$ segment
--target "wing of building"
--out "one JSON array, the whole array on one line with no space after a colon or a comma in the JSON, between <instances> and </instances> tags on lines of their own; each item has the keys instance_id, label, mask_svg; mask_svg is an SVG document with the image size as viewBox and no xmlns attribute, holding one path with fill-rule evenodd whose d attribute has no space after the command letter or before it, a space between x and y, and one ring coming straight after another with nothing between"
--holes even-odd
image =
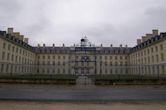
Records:
<instances>
[{"instance_id":1,"label":"wing of building","mask_svg":"<svg viewBox=\"0 0 166 110\"><path fill-rule=\"evenodd\" d=\"M63 43L63 47L58 47L53 44L53 46L49 47L44 44L42 46L38 45L37 47L30 46L28 43L28 38L26 38L18 32L13 32L13 28L8 28L8 31L0 31L0 75L8 76L9 75L37 74L74 74L79 75L86 74L84 75L107 74L134 74L151 75L166 74L166 33L162 33L158 34L158 30L153 30L151 34L147 34L140 39L136 39L138 44L134 47L129 47L120 45L119 47L113 47L111 44L110 47L103 47L102 44L99 46L95 46L89 42L86 37L80 40L80 45L75 45L71 47L66 47Z\"/></svg>"}]
</instances>

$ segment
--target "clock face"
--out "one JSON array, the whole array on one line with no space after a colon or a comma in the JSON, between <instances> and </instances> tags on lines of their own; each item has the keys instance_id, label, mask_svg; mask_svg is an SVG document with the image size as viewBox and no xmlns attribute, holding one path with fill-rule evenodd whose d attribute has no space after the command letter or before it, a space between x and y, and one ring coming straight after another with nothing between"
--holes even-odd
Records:
<instances>
[{"instance_id":1,"label":"clock face","mask_svg":"<svg viewBox=\"0 0 166 110\"><path fill-rule=\"evenodd\" d=\"M84 61L89 61L91 59L87 56L82 56L81 60Z\"/></svg>"}]
</instances>

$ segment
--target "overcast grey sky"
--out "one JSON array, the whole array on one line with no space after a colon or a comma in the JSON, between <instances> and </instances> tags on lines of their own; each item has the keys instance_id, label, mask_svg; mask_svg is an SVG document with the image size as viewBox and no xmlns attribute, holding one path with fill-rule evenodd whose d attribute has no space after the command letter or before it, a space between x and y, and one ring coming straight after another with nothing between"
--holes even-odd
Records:
<instances>
[{"instance_id":1,"label":"overcast grey sky","mask_svg":"<svg viewBox=\"0 0 166 110\"><path fill-rule=\"evenodd\" d=\"M89 39L89 40L98 45L102 42L105 46L109 46L109 44L113 44L114 46L118 46L120 44L132 46L136 44L136 39L148 32L151 32L152 29L158 29L162 32L166 32L166 0L0 0L0 29L4 30L8 27L14 27L16 31L20 32L30 39L30 44L35 45L39 43L46 43L46 45L52 45L53 42L56 45L62 45L63 42L69 46L75 43L79 43L80 38L85 34Z\"/></svg>"}]
</instances>

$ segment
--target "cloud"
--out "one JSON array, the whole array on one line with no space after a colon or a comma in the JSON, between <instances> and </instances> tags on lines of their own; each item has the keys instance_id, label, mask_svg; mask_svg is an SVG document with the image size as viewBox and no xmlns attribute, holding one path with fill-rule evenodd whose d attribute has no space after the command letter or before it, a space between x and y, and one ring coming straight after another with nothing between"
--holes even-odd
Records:
<instances>
[{"instance_id":1,"label":"cloud","mask_svg":"<svg viewBox=\"0 0 166 110\"><path fill-rule=\"evenodd\" d=\"M19 31L26 36L30 38L30 43L33 45L37 45L37 43L45 43L50 46L53 42L54 43L61 46L63 42L68 45L72 45L79 42L79 40L83 35L87 35L90 40L94 43L98 45L102 43L105 45L109 45L112 43L117 46L120 44L128 44L132 46L136 44L136 39L141 36L152 30L150 29L157 28L161 30L161 31L165 31L166 27L166 21L165 23L166 15L165 0L129 0L67 0L21 0L0 0L0 24L1 31L10 26L15 27L16 31Z\"/></svg>"}]
</instances>

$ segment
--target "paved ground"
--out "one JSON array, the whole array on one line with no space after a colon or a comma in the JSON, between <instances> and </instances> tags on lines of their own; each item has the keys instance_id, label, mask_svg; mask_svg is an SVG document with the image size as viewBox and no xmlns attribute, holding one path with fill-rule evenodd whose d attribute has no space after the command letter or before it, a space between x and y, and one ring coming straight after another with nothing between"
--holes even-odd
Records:
<instances>
[{"instance_id":1,"label":"paved ground","mask_svg":"<svg viewBox=\"0 0 166 110\"><path fill-rule=\"evenodd\" d=\"M81 104L75 103L59 103L51 102L53 103L37 102L0 102L0 109L3 110L166 110L166 103L154 104L126 104L122 103L106 104L87 104L79 103Z\"/></svg>"},{"instance_id":2,"label":"paved ground","mask_svg":"<svg viewBox=\"0 0 166 110\"><path fill-rule=\"evenodd\" d=\"M132 101L130 102L139 101L149 101L160 102L158 101L166 102L166 87L156 86L155 87L151 86L139 86L135 87L131 86L117 86L119 87L113 86L102 87L90 86L66 86L46 85L32 85L6 84L0 84L0 100L16 100L35 101L50 101L75 102L81 101L86 102L113 102Z\"/></svg>"}]
</instances>

